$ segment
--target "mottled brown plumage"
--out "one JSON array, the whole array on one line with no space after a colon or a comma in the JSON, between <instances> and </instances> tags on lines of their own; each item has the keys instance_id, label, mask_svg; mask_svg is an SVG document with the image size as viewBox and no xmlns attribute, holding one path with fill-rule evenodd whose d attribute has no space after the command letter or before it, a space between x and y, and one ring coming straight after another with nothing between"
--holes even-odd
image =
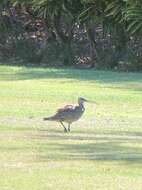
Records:
<instances>
[{"instance_id":1,"label":"mottled brown plumage","mask_svg":"<svg viewBox=\"0 0 142 190\"><path fill-rule=\"evenodd\" d=\"M64 128L64 130L65 132L70 131L70 125L74 122L76 121L81 117L85 110L84 103L84 102L88 100L85 99L80 97L79 99L78 97L78 105L76 106L71 105L67 105L64 107L57 110L56 114L50 117L44 118L44 120L56 121L61 123L61 124ZM66 122L68 125L68 131L64 124L63 122Z\"/></svg>"}]
</instances>

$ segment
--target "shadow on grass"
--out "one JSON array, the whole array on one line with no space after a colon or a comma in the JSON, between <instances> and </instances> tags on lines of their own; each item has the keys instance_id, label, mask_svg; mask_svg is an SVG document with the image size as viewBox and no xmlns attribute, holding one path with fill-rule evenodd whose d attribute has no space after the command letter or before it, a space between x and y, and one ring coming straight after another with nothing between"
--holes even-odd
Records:
<instances>
[{"instance_id":1,"label":"shadow on grass","mask_svg":"<svg viewBox=\"0 0 142 190\"><path fill-rule=\"evenodd\" d=\"M75 131L74 133L73 129L71 133L67 133L67 135L64 135L64 131L62 134L61 131L61 130L56 131L56 133L48 133L48 131L44 129L39 129L39 133L40 132L42 133L38 135L37 138L51 138L51 141L54 137L54 139L59 140L63 139L74 140L96 140L98 138L104 140L110 139L111 137L111 140L121 139L124 140L142 140L142 132L138 131L133 131L117 130L111 130L111 131L104 129L102 132L98 131L94 132L94 130L85 132L82 136L80 131ZM104 138L105 136L105 139Z\"/></svg>"},{"instance_id":2,"label":"shadow on grass","mask_svg":"<svg viewBox=\"0 0 142 190\"><path fill-rule=\"evenodd\" d=\"M14 72L7 71L1 72L1 80L23 80L42 79L75 79L85 81L85 80L103 82L101 83L106 83L125 82L142 82L142 78L141 73L122 73L107 71L108 72L104 71L87 70L82 70L70 68L60 68L56 69L52 68L42 69L44 68L21 68L21 69Z\"/></svg>"},{"instance_id":3,"label":"shadow on grass","mask_svg":"<svg viewBox=\"0 0 142 190\"><path fill-rule=\"evenodd\" d=\"M37 161L40 162L45 162L51 160L89 160L112 161L123 161L128 163L126 164L135 164L142 163L142 146L138 146L142 144L142 137L141 135L138 139L138 134L136 133L132 134L134 133L125 132L125 136L116 133L116 134L110 132L110 133L106 134L96 133L92 136L79 134L62 134L58 133L50 134L52 133L44 134L40 134L40 135L36 137L46 141L43 141L39 142L38 146L38 150Z\"/></svg>"},{"instance_id":4,"label":"shadow on grass","mask_svg":"<svg viewBox=\"0 0 142 190\"><path fill-rule=\"evenodd\" d=\"M13 141L9 144L4 144L0 145L0 152L8 152L12 155L18 152L22 154L26 153L27 156L30 156L30 153L34 151L35 154L33 162L40 162L57 161L78 160L85 160L96 161L94 160L103 161L109 161L124 162L127 164L142 164L142 133L137 131L131 132L133 131L124 131L114 130L116 131L100 132L88 133L74 132L70 133L58 132L59 131L54 132L48 131L50 132L44 131L37 131L33 133L25 133L26 136L23 138L18 136L12 140L16 140L17 137L18 139L17 143L12 143ZM24 139L28 139L27 144L22 143L18 144L18 142L22 142Z\"/></svg>"}]
</instances>

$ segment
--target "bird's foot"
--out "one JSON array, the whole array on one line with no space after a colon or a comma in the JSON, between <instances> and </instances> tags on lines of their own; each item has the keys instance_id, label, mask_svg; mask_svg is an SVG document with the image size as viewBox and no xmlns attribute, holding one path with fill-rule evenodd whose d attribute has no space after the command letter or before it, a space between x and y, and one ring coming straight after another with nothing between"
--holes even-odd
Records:
<instances>
[{"instance_id":1,"label":"bird's foot","mask_svg":"<svg viewBox=\"0 0 142 190\"><path fill-rule=\"evenodd\" d=\"M70 132L70 124L68 124L68 132Z\"/></svg>"},{"instance_id":2,"label":"bird's foot","mask_svg":"<svg viewBox=\"0 0 142 190\"><path fill-rule=\"evenodd\" d=\"M66 134L68 132L66 128L65 127L64 131Z\"/></svg>"}]
</instances>

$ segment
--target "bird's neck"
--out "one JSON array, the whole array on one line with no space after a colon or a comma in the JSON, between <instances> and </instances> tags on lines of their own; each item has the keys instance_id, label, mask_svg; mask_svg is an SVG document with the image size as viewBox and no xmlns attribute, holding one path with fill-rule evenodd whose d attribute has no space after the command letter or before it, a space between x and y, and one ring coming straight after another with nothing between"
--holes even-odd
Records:
<instances>
[{"instance_id":1,"label":"bird's neck","mask_svg":"<svg viewBox=\"0 0 142 190\"><path fill-rule=\"evenodd\" d=\"M80 101L79 106L82 110L83 112L85 110L84 105L85 104L81 102Z\"/></svg>"}]
</instances>

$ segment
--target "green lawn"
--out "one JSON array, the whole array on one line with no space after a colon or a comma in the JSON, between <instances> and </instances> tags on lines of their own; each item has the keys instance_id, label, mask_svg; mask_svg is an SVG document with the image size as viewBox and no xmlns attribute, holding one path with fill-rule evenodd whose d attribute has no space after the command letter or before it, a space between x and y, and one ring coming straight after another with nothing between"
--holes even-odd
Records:
<instances>
[{"instance_id":1,"label":"green lawn","mask_svg":"<svg viewBox=\"0 0 142 190\"><path fill-rule=\"evenodd\" d=\"M86 70L44 68L35 68L0 66L0 190L98 190L142 190L142 73L122 73L102 71ZM58 123L52 122L46 122L42 120L43 117L52 115L61 106L72 103L76 103L78 96L82 96L87 99L96 101L98 105L86 103L86 112L80 120L72 125L71 132L66 134Z\"/></svg>"}]
</instances>

